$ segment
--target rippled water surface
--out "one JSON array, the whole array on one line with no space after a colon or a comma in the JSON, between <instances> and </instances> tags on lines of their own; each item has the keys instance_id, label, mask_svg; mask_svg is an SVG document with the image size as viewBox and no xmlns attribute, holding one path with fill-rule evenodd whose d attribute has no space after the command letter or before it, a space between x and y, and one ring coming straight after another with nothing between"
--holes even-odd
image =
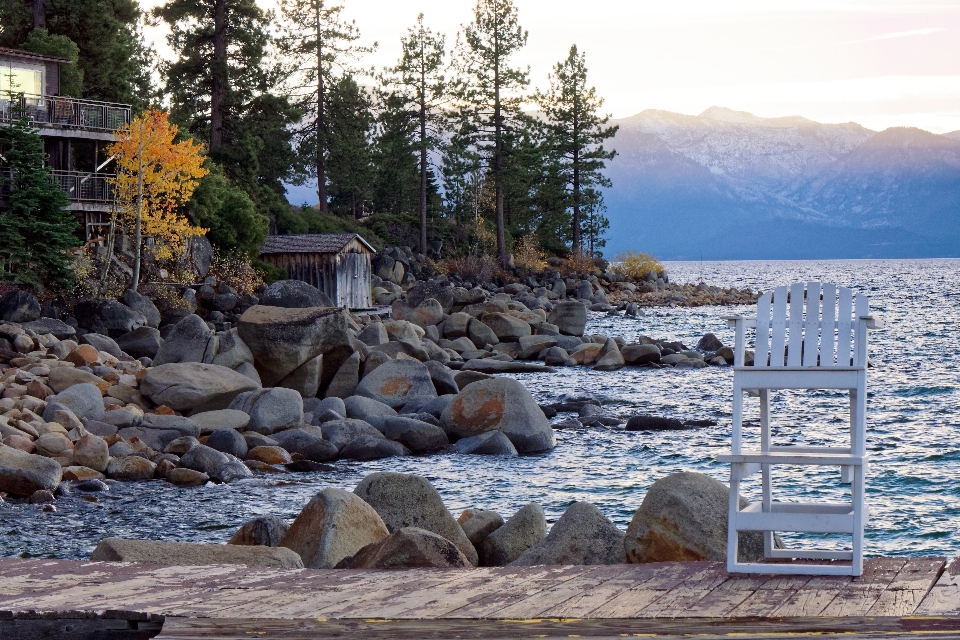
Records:
<instances>
[{"instance_id":1,"label":"rippled water surface","mask_svg":"<svg viewBox=\"0 0 960 640\"><path fill-rule=\"evenodd\" d=\"M706 369L654 370L629 368L608 374L574 367L551 374L518 374L539 401L550 402L565 392L589 392L601 399L609 411L624 417L637 413L718 420L718 426L683 432L626 432L617 427L557 432L559 446L551 453L515 459L445 455L390 459L364 463L336 463L336 472L278 475L227 485L178 490L163 482L117 484L95 504L70 496L57 501L58 513L44 513L30 504L0 504L0 556L86 557L100 539L111 536L223 543L244 520L265 513L292 519L313 494L328 485L352 489L363 475L380 469L421 474L431 479L454 514L469 506L487 507L508 516L528 501L540 502L553 522L573 500L591 501L624 529L654 480L681 470L697 470L726 482L728 470L713 459L729 447L732 376L729 369ZM960 547L960 459L958 393L957 312L960 260L840 261L669 263L674 282L697 282L701 276L710 284L766 289L801 280L833 281L868 294L887 329L871 333L868 415L868 448L873 458L867 478L871 519L867 534L869 555L956 554ZM640 334L681 340L691 347L708 330L730 345L733 337L722 317L748 308L649 309L640 319L594 315L587 330L634 340ZM792 442L804 437L826 441L844 432L844 398L836 392L789 392L775 395L772 403L779 439ZM778 480L784 491L796 496L827 496L836 484L836 470L810 479L790 471Z\"/></svg>"}]
</instances>

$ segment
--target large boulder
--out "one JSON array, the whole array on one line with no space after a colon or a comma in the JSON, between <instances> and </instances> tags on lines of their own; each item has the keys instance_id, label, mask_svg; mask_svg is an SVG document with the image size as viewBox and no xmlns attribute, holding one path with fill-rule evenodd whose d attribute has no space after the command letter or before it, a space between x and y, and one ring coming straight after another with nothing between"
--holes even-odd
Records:
<instances>
[{"instance_id":1,"label":"large boulder","mask_svg":"<svg viewBox=\"0 0 960 640\"><path fill-rule=\"evenodd\" d=\"M399 409L412 400L430 399L438 396L429 371L422 363L404 359L399 359L384 363L362 379L356 390L357 395L367 397L386 404L395 409Z\"/></svg>"},{"instance_id":2,"label":"large boulder","mask_svg":"<svg viewBox=\"0 0 960 640\"><path fill-rule=\"evenodd\" d=\"M230 454L238 458L242 459L246 456L248 449L245 439L238 431L231 429L220 429L212 432L208 437L205 445L223 453Z\"/></svg>"},{"instance_id":3,"label":"large boulder","mask_svg":"<svg viewBox=\"0 0 960 640\"><path fill-rule=\"evenodd\" d=\"M623 564L626 559L623 542L624 534L591 503L583 502L576 502L570 506L553 526L547 537L538 544L524 551L510 566Z\"/></svg>"},{"instance_id":4,"label":"large boulder","mask_svg":"<svg viewBox=\"0 0 960 640\"><path fill-rule=\"evenodd\" d=\"M448 285L438 282L429 280L420 282L413 286L407 291L406 298L406 304L412 308L416 308L431 299L436 300L444 313L450 313L455 301L455 293L453 288Z\"/></svg>"},{"instance_id":5,"label":"large boulder","mask_svg":"<svg viewBox=\"0 0 960 640\"><path fill-rule=\"evenodd\" d=\"M385 438L381 436L362 435L349 442L339 453L342 458L353 460L372 460L384 458L409 455L410 451L402 444Z\"/></svg>"},{"instance_id":6,"label":"large boulder","mask_svg":"<svg viewBox=\"0 0 960 640\"><path fill-rule=\"evenodd\" d=\"M300 429L290 429L273 435L279 446L292 454L298 454L304 459L316 462L326 462L336 459L339 452L336 446L319 436Z\"/></svg>"},{"instance_id":7,"label":"large boulder","mask_svg":"<svg viewBox=\"0 0 960 640\"><path fill-rule=\"evenodd\" d=\"M341 419L324 422L321 426L321 430L323 439L328 441L340 451L348 444L360 436L365 435L374 437L383 438L383 434L367 422L359 419Z\"/></svg>"},{"instance_id":8,"label":"large boulder","mask_svg":"<svg viewBox=\"0 0 960 640\"><path fill-rule=\"evenodd\" d=\"M106 475L112 479L128 481L143 480L149 480L154 478L157 465L151 461L139 456L131 455L127 456L111 457L106 470Z\"/></svg>"},{"instance_id":9,"label":"large boulder","mask_svg":"<svg viewBox=\"0 0 960 640\"><path fill-rule=\"evenodd\" d=\"M257 517L245 523L231 538L227 544L248 546L257 545L272 547L278 547L282 539L289 529L289 525L281 519L272 515Z\"/></svg>"},{"instance_id":10,"label":"large boulder","mask_svg":"<svg viewBox=\"0 0 960 640\"><path fill-rule=\"evenodd\" d=\"M461 515L458 521L471 543L479 550L480 546L484 539L504 524L504 520L497 512L479 509L467 509Z\"/></svg>"},{"instance_id":11,"label":"large boulder","mask_svg":"<svg viewBox=\"0 0 960 640\"><path fill-rule=\"evenodd\" d=\"M494 378L479 381L469 385L454 398L442 413L441 421L446 432L456 438L464 438L495 430L503 432L510 440L519 453L534 453L552 449L556 444L554 433L538 404L523 384L513 378Z\"/></svg>"},{"instance_id":12,"label":"large boulder","mask_svg":"<svg viewBox=\"0 0 960 640\"><path fill-rule=\"evenodd\" d=\"M479 547L481 566L506 566L518 558L528 549L540 543L547 535L545 516L542 507L534 502L523 507L503 525L495 530L484 538Z\"/></svg>"},{"instance_id":13,"label":"large boulder","mask_svg":"<svg viewBox=\"0 0 960 640\"><path fill-rule=\"evenodd\" d=\"M325 398L346 398L354 395L360 379L360 366L361 362L359 353L355 352L347 358L335 374L327 388L325 394Z\"/></svg>"},{"instance_id":14,"label":"large boulder","mask_svg":"<svg viewBox=\"0 0 960 640\"><path fill-rule=\"evenodd\" d=\"M250 416L243 411L231 409L223 409L193 414L189 420L198 426L200 435L207 435L218 429L226 429L243 430L250 422Z\"/></svg>"},{"instance_id":15,"label":"large boulder","mask_svg":"<svg viewBox=\"0 0 960 640\"><path fill-rule=\"evenodd\" d=\"M126 289L121 296L121 301L128 307L142 314L146 319L148 327L158 328L161 320L161 315L159 311L152 301L148 298L131 289Z\"/></svg>"},{"instance_id":16,"label":"large boulder","mask_svg":"<svg viewBox=\"0 0 960 640\"><path fill-rule=\"evenodd\" d=\"M465 454L486 455L517 456L518 452L508 437L499 431L490 431L478 435L458 440L452 448L455 453Z\"/></svg>"},{"instance_id":17,"label":"large boulder","mask_svg":"<svg viewBox=\"0 0 960 640\"><path fill-rule=\"evenodd\" d=\"M80 327L92 332L98 333L112 337L118 337L139 327L147 325L147 318L141 313L115 300L91 300L78 303L74 308L74 315Z\"/></svg>"},{"instance_id":18,"label":"large boulder","mask_svg":"<svg viewBox=\"0 0 960 640\"><path fill-rule=\"evenodd\" d=\"M238 326L239 335L253 353L255 365L265 387L274 386L303 364L319 355L323 355L323 382L328 382L343 363L354 351L347 311L329 307L287 308L257 305L247 310L241 317Z\"/></svg>"},{"instance_id":19,"label":"large boulder","mask_svg":"<svg viewBox=\"0 0 960 640\"><path fill-rule=\"evenodd\" d=\"M389 535L386 525L374 509L355 494L336 488L326 488L314 496L299 514L279 544L296 552L302 559L305 567L318 569L334 567L343 560L353 556L364 547L381 541Z\"/></svg>"},{"instance_id":20,"label":"large boulder","mask_svg":"<svg viewBox=\"0 0 960 640\"><path fill-rule=\"evenodd\" d=\"M116 538L108 538L101 541L90 556L90 561L139 562L174 566L241 565L287 569L303 569L303 563L297 554L289 549L281 547L184 543L147 540L131 540Z\"/></svg>"},{"instance_id":21,"label":"large boulder","mask_svg":"<svg viewBox=\"0 0 960 640\"><path fill-rule=\"evenodd\" d=\"M494 312L495 313L485 313L480 317L480 321L491 329L500 342L518 342L521 337L527 336L531 335L531 328L529 324L524 321L507 314Z\"/></svg>"},{"instance_id":22,"label":"large boulder","mask_svg":"<svg viewBox=\"0 0 960 640\"><path fill-rule=\"evenodd\" d=\"M703 474L692 472L682 472L659 479L651 486L628 526L624 544L627 560L632 563L687 561L721 561L726 558L729 488L723 483ZM739 532L739 555L741 561L754 561L763 558L763 534L759 532ZM747 500L740 497L741 510L749 504Z\"/></svg>"},{"instance_id":23,"label":"large boulder","mask_svg":"<svg viewBox=\"0 0 960 640\"><path fill-rule=\"evenodd\" d=\"M91 383L82 383L70 386L53 397L52 401L64 406L71 410L79 418L97 420L103 418L105 413L101 391Z\"/></svg>"},{"instance_id":24,"label":"large boulder","mask_svg":"<svg viewBox=\"0 0 960 640\"><path fill-rule=\"evenodd\" d=\"M266 287L259 298L261 305L285 308L336 307L328 296L315 287L303 281L297 280L279 280Z\"/></svg>"},{"instance_id":25,"label":"large boulder","mask_svg":"<svg viewBox=\"0 0 960 640\"><path fill-rule=\"evenodd\" d=\"M386 418L383 433L387 438L400 442L415 454L434 453L446 449L449 445L448 437L442 428L416 419L399 416Z\"/></svg>"},{"instance_id":26,"label":"large boulder","mask_svg":"<svg viewBox=\"0 0 960 640\"><path fill-rule=\"evenodd\" d=\"M379 542L368 545L362 549L354 556L340 566L355 569L379 569L384 570L418 568L469 568L471 564L458 547L446 539L434 533L415 527L408 527L397 530Z\"/></svg>"},{"instance_id":27,"label":"large boulder","mask_svg":"<svg viewBox=\"0 0 960 640\"><path fill-rule=\"evenodd\" d=\"M594 370L601 371L615 371L620 369L625 365L625 361L619 349L617 344L613 338L608 338L597 355L595 362Z\"/></svg>"},{"instance_id":28,"label":"large boulder","mask_svg":"<svg viewBox=\"0 0 960 640\"><path fill-rule=\"evenodd\" d=\"M236 369L245 363L253 364L254 360L253 354L248 347L239 336L237 329L233 328L229 330L216 332L217 343L216 348L216 355L212 358L212 363L232 369Z\"/></svg>"},{"instance_id":29,"label":"large boulder","mask_svg":"<svg viewBox=\"0 0 960 640\"><path fill-rule=\"evenodd\" d=\"M91 433L86 433L79 438L75 444L72 459L73 465L83 466L99 472L104 472L107 468L109 461L109 451L106 441L102 438Z\"/></svg>"},{"instance_id":30,"label":"large boulder","mask_svg":"<svg viewBox=\"0 0 960 640\"><path fill-rule=\"evenodd\" d=\"M120 349L135 358L147 357L154 358L159 351L163 343L163 340L158 329L148 326L144 326L122 335L117 338L116 342Z\"/></svg>"},{"instance_id":31,"label":"large boulder","mask_svg":"<svg viewBox=\"0 0 960 640\"><path fill-rule=\"evenodd\" d=\"M255 382L242 374L218 365L191 362L166 364L150 368L141 382L140 392L155 403L165 405L175 410L199 412L228 408L232 400L240 393L258 388Z\"/></svg>"},{"instance_id":32,"label":"large boulder","mask_svg":"<svg viewBox=\"0 0 960 640\"><path fill-rule=\"evenodd\" d=\"M410 306L406 303L402 301L396 301L392 306L391 318L395 320L406 320L424 328L428 326L434 326L440 323L444 320L444 311L440 303L436 299L428 298L415 307Z\"/></svg>"},{"instance_id":33,"label":"large boulder","mask_svg":"<svg viewBox=\"0 0 960 640\"><path fill-rule=\"evenodd\" d=\"M360 396L352 396L344 399L344 401L347 417L364 420L372 425L376 428L382 431L385 418L397 415L397 411L388 405L373 399Z\"/></svg>"},{"instance_id":34,"label":"large boulder","mask_svg":"<svg viewBox=\"0 0 960 640\"><path fill-rule=\"evenodd\" d=\"M260 389L236 395L229 405L229 409L242 411L250 415L250 420L246 428L251 431L255 431L262 434L270 434L280 429L301 426L303 419L303 400L299 393L291 389L279 387L267 389Z\"/></svg>"},{"instance_id":35,"label":"large boulder","mask_svg":"<svg viewBox=\"0 0 960 640\"><path fill-rule=\"evenodd\" d=\"M33 331L36 335L51 334L59 340L74 339L76 334L75 328L57 319L44 317L30 322L23 323L23 329L27 331Z\"/></svg>"},{"instance_id":36,"label":"large boulder","mask_svg":"<svg viewBox=\"0 0 960 640\"><path fill-rule=\"evenodd\" d=\"M61 465L53 459L28 453L15 448L0 444L0 491L22 497L28 497L38 490L54 491L60 483L62 476Z\"/></svg>"},{"instance_id":37,"label":"large boulder","mask_svg":"<svg viewBox=\"0 0 960 640\"><path fill-rule=\"evenodd\" d=\"M195 314L190 314L181 319L166 336L153 360L154 366L171 363L190 362L212 363L218 347L218 340L213 330L208 327L205 321Z\"/></svg>"},{"instance_id":38,"label":"large boulder","mask_svg":"<svg viewBox=\"0 0 960 640\"><path fill-rule=\"evenodd\" d=\"M632 344L626 345L620 350L626 364L635 365L654 363L659 363L661 353L658 346L654 344Z\"/></svg>"},{"instance_id":39,"label":"large boulder","mask_svg":"<svg viewBox=\"0 0 960 640\"><path fill-rule=\"evenodd\" d=\"M391 532L407 527L417 527L437 534L453 543L467 558L472 565L476 565L478 560L477 552L457 522L447 510L439 494L426 478L417 475L388 472L376 472L365 477L353 492L375 509Z\"/></svg>"},{"instance_id":40,"label":"large boulder","mask_svg":"<svg viewBox=\"0 0 960 640\"><path fill-rule=\"evenodd\" d=\"M587 317L587 308L583 303L572 300L565 300L559 302L548 315L547 322L557 326L560 333L567 335L580 336L584 334Z\"/></svg>"},{"instance_id":41,"label":"large boulder","mask_svg":"<svg viewBox=\"0 0 960 640\"><path fill-rule=\"evenodd\" d=\"M8 322L24 323L35 321L40 317L41 311L41 307L36 297L29 293L18 289L13 289L0 297L0 320Z\"/></svg>"}]
</instances>

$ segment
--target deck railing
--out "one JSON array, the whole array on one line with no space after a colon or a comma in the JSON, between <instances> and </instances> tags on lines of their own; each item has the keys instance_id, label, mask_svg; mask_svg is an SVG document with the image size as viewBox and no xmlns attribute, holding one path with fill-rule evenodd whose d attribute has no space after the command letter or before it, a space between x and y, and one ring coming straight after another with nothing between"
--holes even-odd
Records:
<instances>
[{"instance_id":1,"label":"deck railing","mask_svg":"<svg viewBox=\"0 0 960 640\"><path fill-rule=\"evenodd\" d=\"M72 203L111 203L114 198L113 188L109 181L116 176L111 174L70 171L52 171L50 177L52 182L60 187ZM11 194L10 175L7 171L3 176L4 180L0 180L0 200L4 200Z\"/></svg>"},{"instance_id":2,"label":"deck railing","mask_svg":"<svg viewBox=\"0 0 960 640\"><path fill-rule=\"evenodd\" d=\"M130 105L84 100L63 96L52 97L29 94L19 94L12 97L8 96L0 97L0 123L11 122L24 115L36 124L46 124L101 131L113 131L130 122L131 114Z\"/></svg>"}]
</instances>

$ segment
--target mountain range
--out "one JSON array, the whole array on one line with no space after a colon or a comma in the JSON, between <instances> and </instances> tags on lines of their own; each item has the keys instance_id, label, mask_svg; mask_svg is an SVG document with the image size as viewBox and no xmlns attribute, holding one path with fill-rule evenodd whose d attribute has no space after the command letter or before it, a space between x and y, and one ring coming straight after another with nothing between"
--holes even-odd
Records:
<instances>
[{"instance_id":1,"label":"mountain range","mask_svg":"<svg viewBox=\"0 0 960 640\"><path fill-rule=\"evenodd\" d=\"M614 185L605 191L610 227L605 252L609 257L628 249L650 252L662 259L792 259L960 257L960 131L941 135L914 128L897 127L876 132L854 123L824 124L801 117L766 118L713 106L695 117L653 109L614 122L620 128L611 145L618 153L606 170Z\"/></svg>"}]
</instances>

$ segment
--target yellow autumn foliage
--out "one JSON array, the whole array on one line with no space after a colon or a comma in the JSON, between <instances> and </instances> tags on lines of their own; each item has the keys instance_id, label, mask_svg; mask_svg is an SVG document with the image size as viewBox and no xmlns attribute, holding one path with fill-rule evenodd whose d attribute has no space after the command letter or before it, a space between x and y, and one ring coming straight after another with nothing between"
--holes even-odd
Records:
<instances>
[{"instance_id":1,"label":"yellow autumn foliage","mask_svg":"<svg viewBox=\"0 0 960 640\"><path fill-rule=\"evenodd\" d=\"M142 158L143 192L142 231L143 237L152 237L155 243L154 254L157 260L166 260L179 256L183 251L187 238L204 234L209 230L192 225L186 217L178 213L180 206L190 199L201 178L209 172L203 166L203 147L189 139L175 143L178 127L170 122L166 112L151 108L115 132L116 140L108 149L108 153L115 155L118 167L117 177L112 180L119 216L126 229L132 229L136 221L138 206L138 182Z\"/></svg>"}]
</instances>

